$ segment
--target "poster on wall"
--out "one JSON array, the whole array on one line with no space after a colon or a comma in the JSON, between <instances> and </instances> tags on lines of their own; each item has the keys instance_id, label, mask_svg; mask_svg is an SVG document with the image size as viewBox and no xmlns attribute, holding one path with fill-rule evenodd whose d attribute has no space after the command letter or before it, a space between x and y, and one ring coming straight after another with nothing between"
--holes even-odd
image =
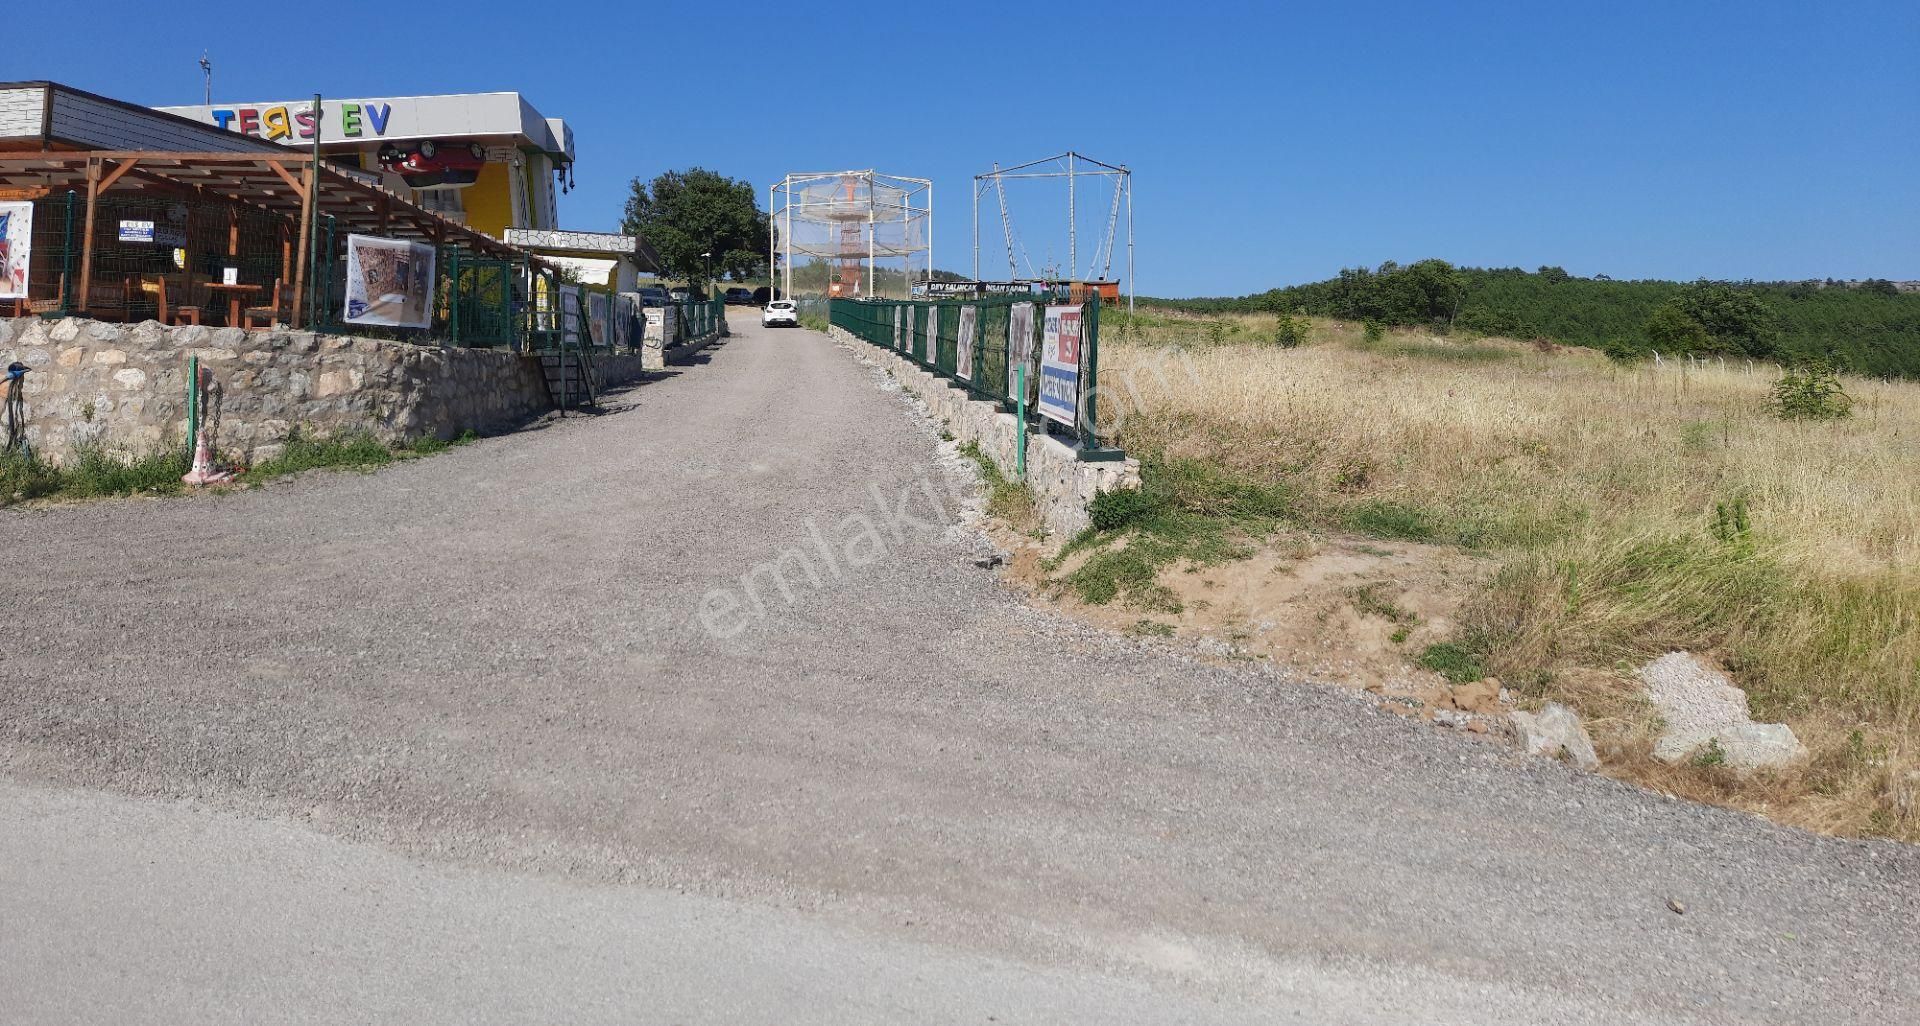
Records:
<instances>
[{"instance_id":1,"label":"poster on wall","mask_svg":"<svg viewBox=\"0 0 1920 1026\"><path fill-rule=\"evenodd\" d=\"M0 202L0 276L0 299L27 299L31 246L33 207L30 201Z\"/></svg>"},{"instance_id":2,"label":"poster on wall","mask_svg":"<svg viewBox=\"0 0 1920 1026\"><path fill-rule=\"evenodd\" d=\"M1030 387L1032 382L1033 333L1032 316L1034 307L1033 303L1016 303L1009 309L1008 332L1007 396L1018 396L1022 379L1018 377L1019 368L1027 368L1024 382Z\"/></svg>"},{"instance_id":3,"label":"poster on wall","mask_svg":"<svg viewBox=\"0 0 1920 1026\"><path fill-rule=\"evenodd\" d=\"M915 335L916 308L909 306L904 308L903 346L901 351L906 355L911 356L916 344Z\"/></svg>"},{"instance_id":4,"label":"poster on wall","mask_svg":"<svg viewBox=\"0 0 1920 1026\"><path fill-rule=\"evenodd\" d=\"M971 380L973 375L973 354L977 309L971 306L961 307L960 313L956 353L956 376L962 380Z\"/></svg>"},{"instance_id":5,"label":"poster on wall","mask_svg":"<svg viewBox=\"0 0 1920 1026\"><path fill-rule=\"evenodd\" d=\"M1078 305L1050 305L1045 309L1039 389L1037 406L1042 415L1069 427L1077 427L1077 404L1080 382L1082 311Z\"/></svg>"},{"instance_id":6,"label":"poster on wall","mask_svg":"<svg viewBox=\"0 0 1920 1026\"><path fill-rule=\"evenodd\" d=\"M901 347L903 318L901 307L893 307L893 333L892 348L898 352Z\"/></svg>"},{"instance_id":7,"label":"poster on wall","mask_svg":"<svg viewBox=\"0 0 1920 1026\"><path fill-rule=\"evenodd\" d=\"M922 357L927 364L932 365L937 361L939 321L939 308L929 306L926 310L923 351Z\"/></svg>"},{"instance_id":8,"label":"poster on wall","mask_svg":"<svg viewBox=\"0 0 1920 1026\"><path fill-rule=\"evenodd\" d=\"M435 276L435 250L429 245L355 234L348 236L344 322L352 324L421 328L430 327Z\"/></svg>"}]
</instances>

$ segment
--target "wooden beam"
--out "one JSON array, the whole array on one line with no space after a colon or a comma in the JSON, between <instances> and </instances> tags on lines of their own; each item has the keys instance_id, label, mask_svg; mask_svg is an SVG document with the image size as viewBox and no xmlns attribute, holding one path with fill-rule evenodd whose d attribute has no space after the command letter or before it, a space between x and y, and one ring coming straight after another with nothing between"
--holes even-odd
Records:
<instances>
[{"instance_id":1,"label":"wooden beam","mask_svg":"<svg viewBox=\"0 0 1920 1026\"><path fill-rule=\"evenodd\" d=\"M135 167L138 163L138 158L130 158L120 162L109 175L105 177L100 186L101 191L109 190L120 178Z\"/></svg>"},{"instance_id":2,"label":"wooden beam","mask_svg":"<svg viewBox=\"0 0 1920 1026\"><path fill-rule=\"evenodd\" d=\"M0 187L0 200L31 200L44 198L50 195L53 190L50 186L40 186L36 187Z\"/></svg>"},{"instance_id":3,"label":"wooden beam","mask_svg":"<svg viewBox=\"0 0 1920 1026\"><path fill-rule=\"evenodd\" d=\"M310 235L313 219L313 202L318 191L315 175L315 165L309 163L304 170L304 187L300 191L302 198L298 246L291 303L291 325L296 326L302 324L303 301L307 276L309 272Z\"/></svg>"},{"instance_id":4,"label":"wooden beam","mask_svg":"<svg viewBox=\"0 0 1920 1026\"><path fill-rule=\"evenodd\" d=\"M79 310L86 311L89 304L98 190L101 175L99 165L89 159L86 172L88 186L85 211L82 262L79 286Z\"/></svg>"},{"instance_id":5,"label":"wooden beam","mask_svg":"<svg viewBox=\"0 0 1920 1026\"><path fill-rule=\"evenodd\" d=\"M307 190L305 185L295 179L288 173L283 165L274 161L267 161L267 166L292 189L295 195L301 198L304 204L307 199Z\"/></svg>"}]
</instances>

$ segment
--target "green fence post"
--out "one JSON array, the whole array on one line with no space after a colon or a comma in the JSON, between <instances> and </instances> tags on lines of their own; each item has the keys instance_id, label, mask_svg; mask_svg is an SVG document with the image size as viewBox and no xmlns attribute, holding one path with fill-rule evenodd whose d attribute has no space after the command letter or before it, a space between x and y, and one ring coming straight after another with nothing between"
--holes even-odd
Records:
<instances>
[{"instance_id":1,"label":"green fence post","mask_svg":"<svg viewBox=\"0 0 1920 1026\"><path fill-rule=\"evenodd\" d=\"M451 342L455 346L459 346L459 321L460 303L459 248L454 248L451 253L450 259L449 313Z\"/></svg>"},{"instance_id":2,"label":"green fence post","mask_svg":"<svg viewBox=\"0 0 1920 1026\"><path fill-rule=\"evenodd\" d=\"M1100 299L1096 293L1091 303L1090 315L1086 320L1085 356L1086 376L1085 394L1084 449L1098 449L1097 424L1098 348Z\"/></svg>"},{"instance_id":3,"label":"green fence post","mask_svg":"<svg viewBox=\"0 0 1920 1026\"><path fill-rule=\"evenodd\" d=\"M1027 430L1025 373L1025 365L1016 368L1017 408L1017 430L1016 477L1024 482L1027 448Z\"/></svg>"},{"instance_id":4,"label":"green fence post","mask_svg":"<svg viewBox=\"0 0 1920 1026\"><path fill-rule=\"evenodd\" d=\"M63 316L71 308L73 291L72 263L73 249L72 245L74 214L77 201L77 191L69 188L65 216L64 240L63 249L63 271L61 280L60 312Z\"/></svg>"},{"instance_id":5,"label":"green fence post","mask_svg":"<svg viewBox=\"0 0 1920 1026\"><path fill-rule=\"evenodd\" d=\"M198 356L190 356L188 362L187 423L187 448L189 459L193 457L197 450L198 416Z\"/></svg>"}]
</instances>

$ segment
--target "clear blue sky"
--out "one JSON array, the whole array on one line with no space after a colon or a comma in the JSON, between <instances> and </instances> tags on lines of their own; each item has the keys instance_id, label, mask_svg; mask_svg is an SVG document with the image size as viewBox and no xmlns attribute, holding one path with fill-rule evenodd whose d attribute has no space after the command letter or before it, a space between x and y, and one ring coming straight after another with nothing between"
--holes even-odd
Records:
<instances>
[{"instance_id":1,"label":"clear blue sky","mask_svg":"<svg viewBox=\"0 0 1920 1026\"><path fill-rule=\"evenodd\" d=\"M561 206L568 228L614 229L629 179L699 164L764 187L789 169L873 168L935 179L938 265L963 270L971 263L969 187L974 172L1074 149L1135 169L1139 292L1155 295L1234 294L1329 276L1341 266L1436 256L1478 266L1561 264L1577 274L1678 278L1920 277L1920 2L1897 3L1327 4L784 4L533 5L479 0L435 17L428 6L341 0L320 5L198 4L193 11L108 0L77 14L54 2L13 6L7 28L20 44L0 79L48 78L143 104L199 102L201 49L212 51L217 100L515 90L576 129L579 188ZM1064 250L1064 212L1043 225L1037 198L1017 215L1029 251ZM982 224L988 260L1005 261L996 221ZM310 9L321 31L296 29Z\"/></svg>"}]
</instances>

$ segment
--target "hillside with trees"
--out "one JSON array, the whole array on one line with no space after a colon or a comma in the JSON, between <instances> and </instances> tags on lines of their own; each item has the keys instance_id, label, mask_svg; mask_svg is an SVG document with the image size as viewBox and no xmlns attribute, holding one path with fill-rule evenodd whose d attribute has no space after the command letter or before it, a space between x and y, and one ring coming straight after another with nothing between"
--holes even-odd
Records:
<instances>
[{"instance_id":1,"label":"hillside with trees","mask_svg":"<svg viewBox=\"0 0 1920 1026\"><path fill-rule=\"evenodd\" d=\"M1858 374L1920 378L1920 292L1902 292L1889 281L1765 283L1634 281L1574 277L1559 267L1487 269L1459 267L1431 258L1406 265L1389 262L1374 268L1343 269L1336 278L1241 297L1154 301L1194 312L1283 312L1523 338L1545 337L1560 343L1600 349L1621 360L1652 353L1734 355L1792 363L1820 360Z\"/></svg>"}]
</instances>

